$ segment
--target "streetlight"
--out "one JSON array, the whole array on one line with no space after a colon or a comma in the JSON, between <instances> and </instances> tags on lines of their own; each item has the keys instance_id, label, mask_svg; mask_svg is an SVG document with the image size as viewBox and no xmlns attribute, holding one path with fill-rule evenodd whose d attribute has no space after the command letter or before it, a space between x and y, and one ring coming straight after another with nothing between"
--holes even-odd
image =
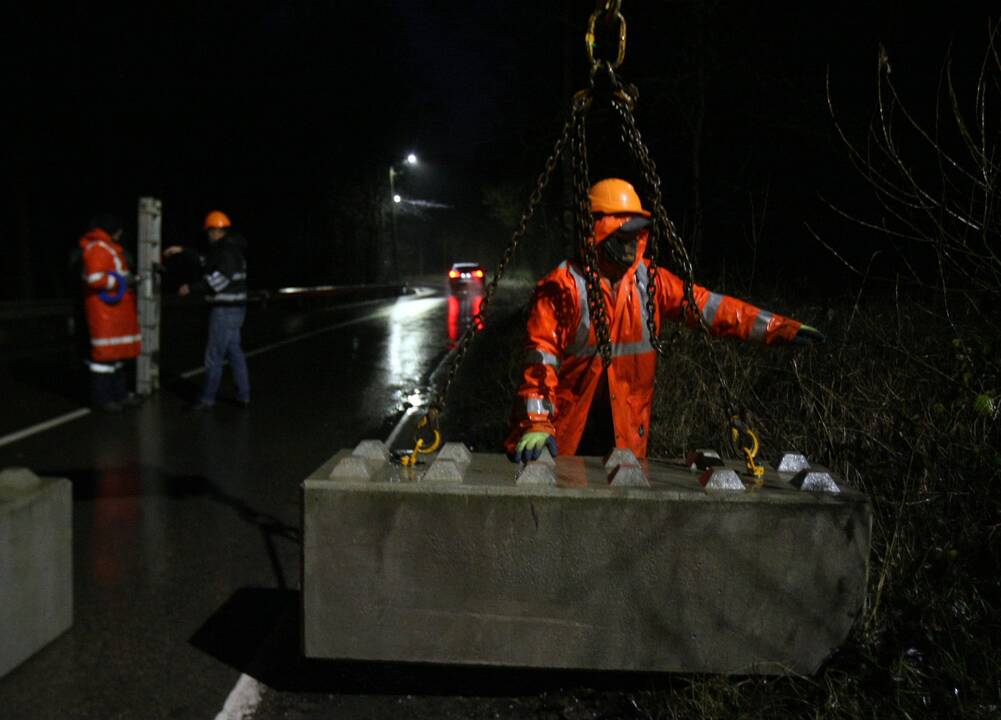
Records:
<instances>
[{"instance_id":1,"label":"streetlight","mask_svg":"<svg viewBox=\"0 0 1001 720\"><path fill-rule=\"evenodd\" d=\"M394 271L398 280L399 278L399 259L396 220L396 206L402 202L402 197L395 190L395 177L403 173L405 168L401 167L397 170L397 163L389 165L389 176L390 196L392 200L391 213L392 236ZM402 162L407 165L414 166L418 165L418 159L415 153L410 152Z\"/></svg>"}]
</instances>

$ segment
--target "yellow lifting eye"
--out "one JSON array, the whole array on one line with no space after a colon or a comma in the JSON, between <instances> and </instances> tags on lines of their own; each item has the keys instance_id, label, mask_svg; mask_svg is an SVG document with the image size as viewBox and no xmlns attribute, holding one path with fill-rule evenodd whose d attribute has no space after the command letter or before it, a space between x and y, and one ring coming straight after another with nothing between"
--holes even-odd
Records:
<instances>
[{"instance_id":1,"label":"yellow lifting eye","mask_svg":"<svg viewBox=\"0 0 1001 720\"><path fill-rule=\"evenodd\" d=\"M430 443L426 443L424 438L418 437L414 447L412 453L401 458L401 464L404 466L412 466L416 464L418 456L430 454L438 450L442 443L442 437L439 430L433 429L433 438ZM418 431L429 424L427 414L418 423L417 427Z\"/></svg>"},{"instance_id":2,"label":"yellow lifting eye","mask_svg":"<svg viewBox=\"0 0 1001 720\"><path fill-rule=\"evenodd\" d=\"M765 469L762 465L757 464L755 459L759 452L760 446L759 440L755 432L736 415L731 418L730 427L732 440L735 444L740 443L742 435L749 441L749 445L739 444L740 449L744 455L745 465L748 474L754 477L757 483L761 485Z\"/></svg>"}]
</instances>

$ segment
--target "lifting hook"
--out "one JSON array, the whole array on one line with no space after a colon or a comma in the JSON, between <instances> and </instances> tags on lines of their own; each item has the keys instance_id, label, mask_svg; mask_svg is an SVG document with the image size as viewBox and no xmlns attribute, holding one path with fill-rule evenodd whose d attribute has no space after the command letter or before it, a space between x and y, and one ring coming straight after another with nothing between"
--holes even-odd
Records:
<instances>
[{"instance_id":1,"label":"lifting hook","mask_svg":"<svg viewBox=\"0 0 1001 720\"><path fill-rule=\"evenodd\" d=\"M761 465L757 464L755 459L760 449L760 444L756 433L737 415L733 415L730 422L731 439L740 449L743 454L747 473L753 477L758 485L762 485L765 468ZM741 443L742 437L747 439L748 444Z\"/></svg>"},{"instance_id":2,"label":"lifting hook","mask_svg":"<svg viewBox=\"0 0 1001 720\"><path fill-rule=\"evenodd\" d=\"M442 437L440 431L436 428L429 428L433 434L429 441L425 443L425 438L420 437L420 430L429 425L428 415L426 415L417 423L417 439L412 452L408 455L404 455L401 459L401 464L406 467L415 465L419 456L433 453L439 449L442 443Z\"/></svg>"}]
</instances>

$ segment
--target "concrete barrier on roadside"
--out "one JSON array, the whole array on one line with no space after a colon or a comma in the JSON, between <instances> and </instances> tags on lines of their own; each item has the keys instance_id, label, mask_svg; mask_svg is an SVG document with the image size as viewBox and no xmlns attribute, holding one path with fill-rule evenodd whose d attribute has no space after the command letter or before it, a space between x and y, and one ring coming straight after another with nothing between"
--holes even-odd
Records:
<instances>
[{"instance_id":1,"label":"concrete barrier on roadside","mask_svg":"<svg viewBox=\"0 0 1001 720\"><path fill-rule=\"evenodd\" d=\"M330 479L331 470L352 451L342 451L303 482L303 646L306 657L528 667L729 673L813 673L848 634L863 606L870 545L871 509L864 495L833 483L793 485L794 474L768 470L760 487L751 482L737 492L699 481L704 471L684 461L641 460L624 464L636 478L618 486L600 458L558 457L554 467L555 483L518 481L519 469L501 455L475 454L458 482L421 482L421 477L434 463L410 470L396 466L377 476ZM741 473L741 464L726 462L727 468Z\"/></svg>"},{"instance_id":2,"label":"concrete barrier on roadside","mask_svg":"<svg viewBox=\"0 0 1001 720\"><path fill-rule=\"evenodd\" d=\"M25 468L10 468L0 472L0 677L9 672L69 628L73 619L72 568L72 484L66 479L40 478Z\"/></svg>"}]
</instances>

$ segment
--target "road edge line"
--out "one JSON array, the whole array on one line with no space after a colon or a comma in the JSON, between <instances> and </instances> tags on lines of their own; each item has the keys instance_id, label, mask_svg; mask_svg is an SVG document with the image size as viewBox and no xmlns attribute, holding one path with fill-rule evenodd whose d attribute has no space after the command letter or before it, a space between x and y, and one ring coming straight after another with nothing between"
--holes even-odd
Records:
<instances>
[{"instance_id":1,"label":"road edge line","mask_svg":"<svg viewBox=\"0 0 1001 720\"><path fill-rule=\"evenodd\" d=\"M91 414L91 409L83 407L56 417L0 437L0 448L31 436L45 431L87 415Z\"/></svg>"}]
</instances>

